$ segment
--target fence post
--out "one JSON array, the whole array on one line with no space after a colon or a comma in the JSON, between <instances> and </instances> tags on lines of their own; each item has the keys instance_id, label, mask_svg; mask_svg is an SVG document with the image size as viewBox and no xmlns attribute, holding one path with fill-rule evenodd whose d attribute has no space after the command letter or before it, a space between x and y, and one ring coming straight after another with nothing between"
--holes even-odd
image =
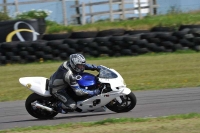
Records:
<instances>
[{"instance_id":1,"label":"fence post","mask_svg":"<svg viewBox=\"0 0 200 133\"><path fill-rule=\"evenodd\" d=\"M3 8L4 13L7 13L7 5L4 5ZM3 0L3 4L7 4L7 0Z\"/></svg>"},{"instance_id":2,"label":"fence post","mask_svg":"<svg viewBox=\"0 0 200 133\"><path fill-rule=\"evenodd\" d=\"M109 0L109 4L110 16L110 21L113 22L113 16L112 3L113 5L112 0Z\"/></svg>"},{"instance_id":3,"label":"fence post","mask_svg":"<svg viewBox=\"0 0 200 133\"><path fill-rule=\"evenodd\" d=\"M15 10L18 14L19 10L18 5L18 0L15 0Z\"/></svg>"},{"instance_id":4,"label":"fence post","mask_svg":"<svg viewBox=\"0 0 200 133\"><path fill-rule=\"evenodd\" d=\"M91 15L91 23L94 23L94 19L93 15ZM90 7L90 13L92 14L93 10L92 7L92 5L88 6ZM91 0L89 2L91 5Z\"/></svg>"},{"instance_id":5,"label":"fence post","mask_svg":"<svg viewBox=\"0 0 200 133\"><path fill-rule=\"evenodd\" d=\"M126 18L125 17L125 13L124 0L121 0L120 9L122 13L120 16L120 19L125 20Z\"/></svg>"},{"instance_id":6,"label":"fence post","mask_svg":"<svg viewBox=\"0 0 200 133\"><path fill-rule=\"evenodd\" d=\"M67 17L66 10L66 4L65 0L62 0L62 5L63 13L63 17L64 25L67 26L68 25L67 23L67 19L66 15Z\"/></svg>"},{"instance_id":7,"label":"fence post","mask_svg":"<svg viewBox=\"0 0 200 133\"><path fill-rule=\"evenodd\" d=\"M139 19L142 19L141 10L140 0L138 0L138 9L139 15Z\"/></svg>"},{"instance_id":8,"label":"fence post","mask_svg":"<svg viewBox=\"0 0 200 133\"><path fill-rule=\"evenodd\" d=\"M80 14L80 8L78 7L76 7L76 12L79 16ZM76 20L77 18L77 23L80 24L81 24L81 17L77 17ZM79 0L75 0L75 4L76 6L79 5Z\"/></svg>"},{"instance_id":9,"label":"fence post","mask_svg":"<svg viewBox=\"0 0 200 133\"><path fill-rule=\"evenodd\" d=\"M83 1L82 6L82 25L85 25L86 24L85 13L85 3Z\"/></svg>"},{"instance_id":10,"label":"fence post","mask_svg":"<svg viewBox=\"0 0 200 133\"><path fill-rule=\"evenodd\" d=\"M155 0L153 0L153 15L156 15L157 13L157 7L154 6L157 5L157 1Z\"/></svg>"},{"instance_id":11,"label":"fence post","mask_svg":"<svg viewBox=\"0 0 200 133\"><path fill-rule=\"evenodd\" d=\"M149 15L152 16L153 14L153 5L152 0L148 0L149 4Z\"/></svg>"}]
</instances>

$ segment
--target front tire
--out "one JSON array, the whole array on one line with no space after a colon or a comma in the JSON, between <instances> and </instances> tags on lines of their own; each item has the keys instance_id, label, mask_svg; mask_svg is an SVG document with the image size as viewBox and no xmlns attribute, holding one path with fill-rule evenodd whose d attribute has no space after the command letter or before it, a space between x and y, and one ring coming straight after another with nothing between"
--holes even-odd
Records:
<instances>
[{"instance_id":1,"label":"front tire","mask_svg":"<svg viewBox=\"0 0 200 133\"><path fill-rule=\"evenodd\" d=\"M32 116L39 119L51 119L57 115L59 113L55 112L52 112L48 111L38 108L34 107L36 106L31 105L31 103L37 102L44 105L45 103L45 105L49 105L53 103L52 98L50 97L43 97L35 93L34 93L30 95L29 95L27 99L26 98L25 106L28 113Z\"/></svg>"},{"instance_id":2,"label":"front tire","mask_svg":"<svg viewBox=\"0 0 200 133\"><path fill-rule=\"evenodd\" d=\"M112 111L118 113L127 112L133 109L136 105L137 101L136 97L132 91L131 93L127 95L121 96L120 97L122 101L122 103L120 103L115 99L114 99L106 105L107 108Z\"/></svg>"}]
</instances>

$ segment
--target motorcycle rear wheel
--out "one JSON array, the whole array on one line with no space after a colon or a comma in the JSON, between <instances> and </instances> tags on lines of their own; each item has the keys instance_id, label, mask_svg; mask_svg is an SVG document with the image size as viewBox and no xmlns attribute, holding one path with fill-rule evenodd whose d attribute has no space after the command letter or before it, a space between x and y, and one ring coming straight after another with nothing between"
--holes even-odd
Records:
<instances>
[{"instance_id":1,"label":"motorcycle rear wheel","mask_svg":"<svg viewBox=\"0 0 200 133\"><path fill-rule=\"evenodd\" d=\"M31 104L31 103L36 102L40 103L41 104L45 104L43 103L50 104L52 103L52 99L49 97L43 97L35 93L31 93L33 94L29 95L27 99L26 98L25 106L28 113L32 116L39 119L51 119L57 115L58 114L57 112L53 112L47 111L43 109L37 108L32 105Z\"/></svg>"},{"instance_id":2,"label":"motorcycle rear wheel","mask_svg":"<svg viewBox=\"0 0 200 133\"><path fill-rule=\"evenodd\" d=\"M122 101L122 103L120 103L115 99L114 99L106 105L107 108L112 111L118 113L127 112L133 109L136 105L137 101L136 97L132 91L131 93L127 95L121 96L120 97Z\"/></svg>"}]
</instances>

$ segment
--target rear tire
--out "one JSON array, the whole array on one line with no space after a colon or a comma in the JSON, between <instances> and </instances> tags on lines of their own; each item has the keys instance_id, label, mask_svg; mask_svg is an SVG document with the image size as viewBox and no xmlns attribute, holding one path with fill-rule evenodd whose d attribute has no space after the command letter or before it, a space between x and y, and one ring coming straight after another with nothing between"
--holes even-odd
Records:
<instances>
[{"instance_id":1,"label":"rear tire","mask_svg":"<svg viewBox=\"0 0 200 133\"><path fill-rule=\"evenodd\" d=\"M55 112L51 112L38 108L35 107L31 105L31 103L36 102L37 102L43 105L46 104L45 106L49 106L48 105L53 103L53 99L50 97L43 97L35 93L34 93L30 95L29 95L27 99L26 98L25 106L28 113L32 116L39 119L51 119L57 115L59 113Z\"/></svg>"},{"instance_id":2,"label":"rear tire","mask_svg":"<svg viewBox=\"0 0 200 133\"><path fill-rule=\"evenodd\" d=\"M136 105L137 101L136 97L132 91L131 93L127 95L121 96L120 97L122 100L123 101L121 105L116 99L115 99L110 102L106 105L107 108L112 111L118 113L127 112L133 109Z\"/></svg>"}]
</instances>

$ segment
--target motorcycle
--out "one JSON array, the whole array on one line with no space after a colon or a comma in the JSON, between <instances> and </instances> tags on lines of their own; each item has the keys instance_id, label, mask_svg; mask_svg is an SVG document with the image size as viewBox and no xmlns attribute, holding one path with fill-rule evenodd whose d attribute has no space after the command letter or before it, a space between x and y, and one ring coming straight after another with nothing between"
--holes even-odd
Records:
<instances>
[{"instance_id":1,"label":"motorcycle","mask_svg":"<svg viewBox=\"0 0 200 133\"><path fill-rule=\"evenodd\" d=\"M114 112L118 113L127 112L131 110L135 107L137 102L136 97L132 91L128 88L127 88L123 78L116 70L102 66L100 71L98 75L96 76L90 73L85 72L77 76L76 79L80 87L90 90L94 89L99 88L101 92L98 96L90 97L83 96L85 97L76 96L72 89L66 88L67 93L75 100L77 104L77 109L73 112L94 112L98 110L103 110L108 109ZM38 119L51 119L55 117L58 113L56 110L56 102L60 102L50 94L48 85L49 83L49 79L45 77L22 77L18 79L22 85L34 92L28 96L25 102L25 106L28 113L32 116Z\"/></svg>"}]
</instances>

